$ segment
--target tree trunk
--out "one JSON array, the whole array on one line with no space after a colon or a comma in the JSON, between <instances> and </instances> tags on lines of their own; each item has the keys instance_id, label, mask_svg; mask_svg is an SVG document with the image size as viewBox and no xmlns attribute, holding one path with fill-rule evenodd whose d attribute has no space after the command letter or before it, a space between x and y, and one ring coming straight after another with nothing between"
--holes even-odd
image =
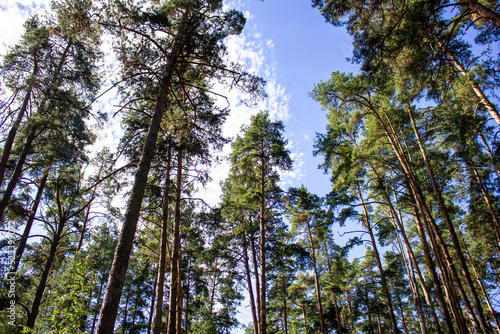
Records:
<instances>
[{"instance_id":1,"label":"tree trunk","mask_svg":"<svg viewBox=\"0 0 500 334\"><path fill-rule=\"evenodd\" d=\"M177 316L177 304L179 296L177 292L179 281L179 266L181 242L180 229L180 211L182 187L183 161L183 152L182 148L179 148L177 156L177 174L176 187L175 204L174 215L173 238L171 265L171 269L169 301L169 317L167 334L176 334Z\"/></svg>"},{"instance_id":2,"label":"tree trunk","mask_svg":"<svg viewBox=\"0 0 500 334\"><path fill-rule=\"evenodd\" d=\"M101 280L99 291L97 298L97 305L100 305L101 298L105 280L105 276L104 274ZM94 334L94 331L97 320L98 312L95 312L93 319L92 325L90 333L93 334Z\"/></svg>"},{"instance_id":3,"label":"tree trunk","mask_svg":"<svg viewBox=\"0 0 500 334\"><path fill-rule=\"evenodd\" d=\"M432 184L433 190L442 213L450 235L452 243L456 251L456 255L459 261L460 266L462 270L462 273L468 286L480 325L485 332L488 327L485 319L480 301L471 278L463 252L455 230L455 227L450 217L441 194L440 188L436 182L432 168L429 161L414 119L410 105L406 104L416 138L421 151L428 174ZM499 119L499 126L500 124L500 117Z\"/></svg>"},{"instance_id":4,"label":"tree trunk","mask_svg":"<svg viewBox=\"0 0 500 334\"><path fill-rule=\"evenodd\" d=\"M127 294L125 307L124 314L122 321L122 334L126 334L127 321L126 321L128 314L128 307L130 296L130 291L129 294Z\"/></svg>"},{"instance_id":5,"label":"tree trunk","mask_svg":"<svg viewBox=\"0 0 500 334\"><path fill-rule=\"evenodd\" d=\"M158 279L158 271L157 269L157 274L155 277L154 288L151 303L150 310L148 318L148 325L147 334L150 334L152 329L153 320L153 316L155 311L156 299Z\"/></svg>"},{"instance_id":6,"label":"tree trunk","mask_svg":"<svg viewBox=\"0 0 500 334\"><path fill-rule=\"evenodd\" d=\"M484 106L489 112L492 117L500 127L500 115L494 104L490 101L476 82L472 79L471 86L474 92ZM431 32L432 37L435 38L438 44L443 50L447 56L462 76L466 76L467 72L459 61L447 48L435 35ZM470 0L463 0L466 1Z\"/></svg>"},{"instance_id":7,"label":"tree trunk","mask_svg":"<svg viewBox=\"0 0 500 334\"><path fill-rule=\"evenodd\" d=\"M182 316L183 298L184 298L183 294L182 281L180 278L181 275L180 270L180 262L178 266L179 272L179 281L177 286L177 290L178 300L177 304L176 325L176 330L178 334L182 334Z\"/></svg>"},{"instance_id":8,"label":"tree trunk","mask_svg":"<svg viewBox=\"0 0 500 334\"><path fill-rule=\"evenodd\" d=\"M284 283L282 280L282 284L283 302L283 312L284 324L284 328L285 334L288 334L288 322L287 307L287 303L286 288Z\"/></svg>"},{"instance_id":9,"label":"tree trunk","mask_svg":"<svg viewBox=\"0 0 500 334\"><path fill-rule=\"evenodd\" d=\"M24 164L26 160L27 156L31 149L32 143L36 136L36 128L30 128L22 151L19 157L15 167L14 171L0 202L0 221L3 221L5 209L6 209L8 205L13 192L21 176Z\"/></svg>"},{"instance_id":10,"label":"tree trunk","mask_svg":"<svg viewBox=\"0 0 500 334\"><path fill-rule=\"evenodd\" d=\"M253 290L251 276L248 254L246 236L245 234L242 235L243 243L243 251L246 276L249 294L251 311L252 312L252 316L254 328L254 334L258 334L259 323L258 320L257 315L254 295Z\"/></svg>"},{"instance_id":11,"label":"tree trunk","mask_svg":"<svg viewBox=\"0 0 500 334\"><path fill-rule=\"evenodd\" d=\"M407 236L402 222L392 202L389 194L385 187L383 187L382 191L394 221L396 229L400 231L404 242L404 244L410 258L409 265L413 264L413 267L416 272L421 287L424 293L425 299L430 311L432 320L436 333L440 334L442 333L439 320L436 313L434 306L421 271L409 240ZM454 333L452 324L445 303L443 303L445 311L443 315L445 319L445 325L447 328L447 332L451 334ZM416 306L418 310L422 334L426 331L421 307ZM369 163L371 168L376 177L378 182L383 185L382 179L376 169L370 161ZM415 302L420 304L417 286L415 286L414 296L416 298ZM410 277L410 273L408 270L408 277ZM394 192L394 196L396 199L396 195ZM397 198L396 200L396 208L397 206ZM416 210L415 206L412 207ZM437 282L439 287L439 282Z\"/></svg>"},{"instance_id":12,"label":"tree trunk","mask_svg":"<svg viewBox=\"0 0 500 334\"><path fill-rule=\"evenodd\" d=\"M317 299L319 315L320 319L320 323L321 333L326 334L326 328L325 328L323 312L321 297L321 292L319 282L319 277L317 269L316 258L316 254L309 222L306 218L306 223L309 240L311 249L311 253L312 257L313 267L315 278L316 295Z\"/></svg>"},{"instance_id":13,"label":"tree trunk","mask_svg":"<svg viewBox=\"0 0 500 334\"><path fill-rule=\"evenodd\" d=\"M496 160L487 141L485 137L481 131L478 132L480 133L478 133L486 149L491 160L491 162L496 171L497 174L500 178L500 168L497 161Z\"/></svg>"},{"instance_id":14,"label":"tree trunk","mask_svg":"<svg viewBox=\"0 0 500 334\"><path fill-rule=\"evenodd\" d=\"M162 117L164 113L174 68L178 57L183 47L183 36L182 32L178 32L173 43L171 54L168 58L165 70L163 73L153 115L149 127L141 158L139 162L126 212L121 232L116 249L103 302L100 312L97 334L112 334L116 318L123 287L131 253L145 189L151 164L156 150L156 143L161 124ZM185 25L187 21L186 11L182 20L181 26Z\"/></svg>"},{"instance_id":15,"label":"tree trunk","mask_svg":"<svg viewBox=\"0 0 500 334\"><path fill-rule=\"evenodd\" d=\"M497 27L500 28L500 14L497 13L488 7L487 7L480 3L476 0L458 0L458 3L465 5L469 10L486 20L490 22Z\"/></svg>"},{"instance_id":16,"label":"tree trunk","mask_svg":"<svg viewBox=\"0 0 500 334\"><path fill-rule=\"evenodd\" d=\"M16 135L21 122L27 109L28 103L31 97L32 85L29 86L29 87L17 116L11 128L5 141L0 162L0 187L3 182L7 165Z\"/></svg>"},{"instance_id":17,"label":"tree trunk","mask_svg":"<svg viewBox=\"0 0 500 334\"><path fill-rule=\"evenodd\" d=\"M255 275L256 297L258 315L257 316L259 320L259 324L257 326L259 331L260 329L260 319L261 301L260 284L259 273L258 268L257 253L255 245L254 235L251 235L250 238L251 245L254 270Z\"/></svg>"},{"instance_id":18,"label":"tree trunk","mask_svg":"<svg viewBox=\"0 0 500 334\"><path fill-rule=\"evenodd\" d=\"M260 327L259 334L266 334L267 317L266 312L266 232L265 205L265 165L264 158L262 158L261 161L260 189L260 211L259 215L260 231L260 253L261 275L260 277L261 281L261 287L260 294L261 292L260 305Z\"/></svg>"},{"instance_id":19,"label":"tree trunk","mask_svg":"<svg viewBox=\"0 0 500 334\"><path fill-rule=\"evenodd\" d=\"M500 221L498 217L496 207L495 209L494 204L491 200L488 191L484 185L480 176L476 168L471 160L467 158L467 163L472 170L475 176L484 198L489 210L492 217L494 229L495 229L497 237L497 244L500 244Z\"/></svg>"},{"instance_id":20,"label":"tree trunk","mask_svg":"<svg viewBox=\"0 0 500 334\"><path fill-rule=\"evenodd\" d=\"M460 240L464 245L463 249L464 248L474 273L476 277L476 281L477 281L482 293L483 293L486 304L496 326L497 332L498 333L500 334L500 323L496 315L497 313L493 308L490 299L486 290L482 282L481 277L478 273L476 269L476 267L470 254L467 246L460 231L461 230L458 230L458 234L460 238Z\"/></svg>"},{"instance_id":21,"label":"tree trunk","mask_svg":"<svg viewBox=\"0 0 500 334\"><path fill-rule=\"evenodd\" d=\"M156 281L157 281L156 288L156 300L153 324L153 334L160 334L163 309L164 285L165 278L167 249L167 240L168 220L169 212L168 214L170 182L171 160L171 148L169 147L167 159L167 167L165 177L165 183L163 191L162 210L162 224L161 228L160 251L158 263L158 271Z\"/></svg>"},{"instance_id":22,"label":"tree trunk","mask_svg":"<svg viewBox=\"0 0 500 334\"><path fill-rule=\"evenodd\" d=\"M397 321L395 316L390 294L384 274L384 272L382 264L378 250L375 238L372 228L365 202L364 201L359 184L356 184L359 198L360 198L362 205L367 229L370 237L378 268L379 268L380 278L383 291L386 298L386 302L388 307L388 311L391 323L391 326L395 334L396 333L401 333L397 325Z\"/></svg>"},{"instance_id":23,"label":"tree trunk","mask_svg":"<svg viewBox=\"0 0 500 334\"><path fill-rule=\"evenodd\" d=\"M10 272L16 273L18 269L20 261L24 252L30 232L32 227L41 198L44 190L50 169L50 165L45 170L39 185L35 199L32 205L31 211L24 229L23 233L21 237L14 257L13 262L10 267Z\"/></svg>"},{"instance_id":24,"label":"tree trunk","mask_svg":"<svg viewBox=\"0 0 500 334\"><path fill-rule=\"evenodd\" d=\"M59 222L54 237L51 242L51 246L49 252L36 292L35 296L31 310L28 315L27 324L28 328L34 328L35 323L39 312L39 310L51 267L56 254L63 231L66 224L66 219L62 213L62 209L60 199L60 194L59 183L57 186L57 197L59 216Z\"/></svg>"}]
</instances>

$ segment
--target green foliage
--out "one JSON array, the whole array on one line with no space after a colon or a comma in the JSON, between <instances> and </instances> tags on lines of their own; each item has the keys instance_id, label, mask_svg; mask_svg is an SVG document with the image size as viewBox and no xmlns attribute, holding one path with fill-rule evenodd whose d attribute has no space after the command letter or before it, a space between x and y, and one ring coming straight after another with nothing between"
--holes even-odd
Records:
<instances>
[{"instance_id":1,"label":"green foliage","mask_svg":"<svg viewBox=\"0 0 500 334\"><path fill-rule=\"evenodd\" d=\"M51 297L52 301L47 307L50 311L51 317L47 320L51 333L66 334L85 333L85 320L89 312L88 306L91 292L95 283L95 274L91 269L90 263L88 259L79 260L75 257L63 267L63 273L59 279L59 285L52 293L56 295Z\"/></svg>"}]
</instances>

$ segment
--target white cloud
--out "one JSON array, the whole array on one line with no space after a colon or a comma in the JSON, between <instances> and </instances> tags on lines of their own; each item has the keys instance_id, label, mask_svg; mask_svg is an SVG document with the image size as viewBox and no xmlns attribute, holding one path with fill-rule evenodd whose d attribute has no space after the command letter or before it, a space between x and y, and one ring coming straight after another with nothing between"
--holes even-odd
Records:
<instances>
[{"instance_id":1,"label":"white cloud","mask_svg":"<svg viewBox=\"0 0 500 334\"><path fill-rule=\"evenodd\" d=\"M229 37L226 42L227 48L227 61L242 64L246 72L260 76L266 80L266 89L267 97L251 107L242 102L247 96L243 93L236 90L231 91L219 84L215 84L214 89L228 99L219 99L220 107L227 107L229 102L231 112L222 130L225 136L233 138L239 134L242 126L250 122L251 116L262 110L268 110L272 119L285 121L289 119L289 106L290 96L283 85L279 83L277 76L277 64L272 58L274 51L274 43L271 39L264 40L255 25L246 28L242 34ZM199 196L203 196L210 205L216 205L220 200L221 195L220 182L226 179L229 173L230 165L228 161L224 161L211 170L212 181L204 189L200 189ZM300 167L303 163L301 155L297 154L294 171L286 174L287 179L301 177ZM231 146L227 144L220 156L227 157L231 154ZM251 21L251 15L247 15L249 21Z\"/></svg>"},{"instance_id":2,"label":"white cloud","mask_svg":"<svg viewBox=\"0 0 500 334\"><path fill-rule=\"evenodd\" d=\"M0 5L0 30L2 34L0 42L0 54L4 55L10 47L16 44L24 31L24 22L30 17L36 14L43 14L50 9L50 0L42 0L35 2L31 0L19 0L17 1L10 1Z\"/></svg>"}]
</instances>

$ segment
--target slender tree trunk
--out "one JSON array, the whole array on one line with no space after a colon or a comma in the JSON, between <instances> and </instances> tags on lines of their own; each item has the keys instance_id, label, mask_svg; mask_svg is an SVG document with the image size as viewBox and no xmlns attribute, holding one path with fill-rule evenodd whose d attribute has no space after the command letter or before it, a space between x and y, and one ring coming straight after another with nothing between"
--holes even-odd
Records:
<instances>
[{"instance_id":1,"label":"slender tree trunk","mask_svg":"<svg viewBox=\"0 0 500 334\"><path fill-rule=\"evenodd\" d=\"M182 334L182 317L183 297L184 299L182 284L180 269L180 257L178 266L179 272L178 277L179 277L178 281L177 290L178 300L177 304L176 323L176 331L177 333Z\"/></svg>"},{"instance_id":2,"label":"slender tree trunk","mask_svg":"<svg viewBox=\"0 0 500 334\"><path fill-rule=\"evenodd\" d=\"M416 281L415 274L410 253L413 251L407 249L408 255L408 259L403 249L407 248L403 244L401 236L406 238L405 231L398 226L400 225L394 221L399 220L399 216L395 215L391 210L391 214L393 217L393 224L396 230L396 234L398 246L400 250L400 254L408 279L413 298L414 305L419 319L419 323L421 330L421 334L427 334L427 328L423 312L421 300ZM405 333L408 333L407 323L406 325L405 316L401 304L402 303L401 298L398 292L396 292L396 296L399 302L398 304L401 315L402 323ZM431 303L431 313L435 311ZM438 325L438 330L440 333L440 329Z\"/></svg>"},{"instance_id":3,"label":"slender tree trunk","mask_svg":"<svg viewBox=\"0 0 500 334\"><path fill-rule=\"evenodd\" d=\"M180 229L180 211L182 187L183 161L183 149L179 148L177 155L177 173L176 188L175 203L174 216L173 239L173 246L171 262L171 271L169 300L169 318L167 334L176 334L177 316L177 305L179 296L177 292L179 281L179 266L181 242Z\"/></svg>"},{"instance_id":4,"label":"slender tree trunk","mask_svg":"<svg viewBox=\"0 0 500 334\"><path fill-rule=\"evenodd\" d=\"M436 198L449 231L452 243L456 251L456 255L458 259L464 277L469 289L480 326L486 331L488 328L480 301L471 278L465 258L461 249L461 246L456 233L454 224L452 222L441 194L440 188L437 183L431 166L417 128L410 105L407 103L407 107L417 141L421 151ZM499 119L499 126L500 124L500 117Z\"/></svg>"},{"instance_id":5,"label":"slender tree trunk","mask_svg":"<svg viewBox=\"0 0 500 334\"><path fill-rule=\"evenodd\" d=\"M491 162L496 171L497 174L500 178L500 168L498 164L498 162L493 155L493 154L489 145L485 137L481 131L479 131L479 135L489 156L491 160Z\"/></svg>"},{"instance_id":6,"label":"slender tree trunk","mask_svg":"<svg viewBox=\"0 0 500 334\"><path fill-rule=\"evenodd\" d=\"M282 285L283 303L283 307L284 327L285 334L288 334L288 324L287 305L287 299L285 283L282 279Z\"/></svg>"},{"instance_id":7,"label":"slender tree trunk","mask_svg":"<svg viewBox=\"0 0 500 334\"><path fill-rule=\"evenodd\" d=\"M126 333L127 321L126 321L128 314L128 307L130 296L130 292L129 292L126 297L126 302L125 306L124 315L122 321L122 334L124 334Z\"/></svg>"},{"instance_id":8,"label":"slender tree trunk","mask_svg":"<svg viewBox=\"0 0 500 334\"><path fill-rule=\"evenodd\" d=\"M249 262L247 246L246 235L244 234L242 235L243 243L243 251L245 266L246 276L249 294L251 311L252 312L252 316L254 328L254 334L258 334L259 323L258 320L257 315L254 295L253 290Z\"/></svg>"},{"instance_id":9,"label":"slender tree trunk","mask_svg":"<svg viewBox=\"0 0 500 334\"><path fill-rule=\"evenodd\" d=\"M156 301L153 324L153 334L160 334L163 309L164 285L165 278L167 249L167 240L168 220L169 214L168 210L169 202L170 177L171 165L171 148L169 147L167 159L167 167L165 175L165 183L163 191L162 210L162 224L161 228L160 251L158 263L158 271L156 281L157 281L156 288Z\"/></svg>"},{"instance_id":10,"label":"slender tree trunk","mask_svg":"<svg viewBox=\"0 0 500 334\"><path fill-rule=\"evenodd\" d=\"M490 299L486 290L482 282L481 277L478 273L476 269L476 267L463 237L462 233L458 229L458 234L460 238L460 240L464 246L464 249L468 258L474 273L477 281L482 293L483 293L486 304L496 326L496 332L500 334L500 323L496 315L498 313L494 311L494 310L490 301Z\"/></svg>"},{"instance_id":11,"label":"slender tree trunk","mask_svg":"<svg viewBox=\"0 0 500 334\"><path fill-rule=\"evenodd\" d=\"M82 248L84 239L88 224L92 205L93 200L94 201L96 193L96 187L94 187L93 190L88 206L84 220L81 232L80 233L79 242L77 248L77 252L80 252L81 248Z\"/></svg>"},{"instance_id":12,"label":"slender tree trunk","mask_svg":"<svg viewBox=\"0 0 500 334\"><path fill-rule=\"evenodd\" d=\"M260 316L259 318L260 322L260 327L259 334L266 334L267 317L266 313L266 232L265 205L265 171L266 169L264 159L266 158L262 158L261 161L260 189L261 194L260 197L260 211L259 215L260 225L260 253L261 275L260 277L261 281Z\"/></svg>"},{"instance_id":13,"label":"slender tree trunk","mask_svg":"<svg viewBox=\"0 0 500 334\"><path fill-rule=\"evenodd\" d=\"M451 259L449 253L436 225L430 210L426 203L421 187L415 172L412 167L408 162L404 151L388 115L382 109L382 111L388 123L387 125L381 118L381 117L373 107L372 109L373 115L377 118L397 156L408 180L411 189L420 207L428 218L431 223L433 233L439 241L439 245L443 251L443 255L446 261L447 267L440 265L443 273L447 273L448 269L449 269L460 290L461 286L461 282L458 278L454 264ZM461 314L456 312L456 304L454 303L450 304L450 306L455 308L454 316L460 318ZM466 297L463 301L467 309L470 310L469 300ZM449 298L454 292L450 285L450 290L446 290ZM463 321L459 321L456 317L458 324L463 325ZM462 334L466 328L462 327L461 330ZM444 281L448 280L451 282L448 277ZM475 319L473 316L473 322Z\"/></svg>"},{"instance_id":14,"label":"slender tree trunk","mask_svg":"<svg viewBox=\"0 0 500 334\"><path fill-rule=\"evenodd\" d=\"M190 288L189 275L186 279L187 281L185 291L186 296L185 298L186 302L185 307L185 333L188 334L189 332L189 304L190 292Z\"/></svg>"},{"instance_id":15,"label":"slender tree trunk","mask_svg":"<svg viewBox=\"0 0 500 334\"><path fill-rule=\"evenodd\" d=\"M182 50L184 41L184 37L182 32L178 32L174 40L171 53L167 60L167 64L163 73L158 94L143 150L139 163L127 208L121 232L116 249L103 302L100 312L97 334L112 334L116 318L123 287L131 253L145 189L150 168L156 149L156 144L162 118L164 113L174 67L178 57ZM184 27L187 23L187 10L183 15L181 27Z\"/></svg>"},{"instance_id":16,"label":"slender tree trunk","mask_svg":"<svg viewBox=\"0 0 500 334\"><path fill-rule=\"evenodd\" d=\"M147 334L150 334L152 329L153 320L153 316L155 311L156 300L158 279L158 271L160 270L157 270L157 274L155 277L154 288L151 303L148 319L148 325Z\"/></svg>"},{"instance_id":17,"label":"slender tree trunk","mask_svg":"<svg viewBox=\"0 0 500 334\"><path fill-rule=\"evenodd\" d=\"M306 223L309 240L311 249L311 253L312 257L313 267L315 278L316 295L317 299L319 315L320 319L320 323L321 333L326 334L326 330L324 322L323 311L321 297L321 291L319 283L319 277L317 269L316 256L316 254L313 240L309 222L306 218Z\"/></svg>"},{"instance_id":18,"label":"slender tree trunk","mask_svg":"<svg viewBox=\"0 0 500 334\"><path fill-rule=\"evenodd\" d=\"M458 0L458 3L465 5L468 9L479 16L488 21L500 29L500 14L485 6L476 0Z\"/></svg>"},{"instance_id":19,"label":"slender tree trunk","mask_svg":"<svg viewBox=\"0 0 500 334\"><path fill-rule=\"evenodd\" d=\"M101 298L105 280L105 274L104 274L101 280L99 291L97 299L97 305L100 305ZM90 333L93 334L94 334L95 327L97 320L98 312L95 312L94 315L91 329Z\"/></svg>"},{"instance_id":20,"label":"slender tree trunk","mask_svg":"<svg viewBox=\"0 0 500 334\"><path fill-rule=\"evenodd\" d=\"M490 101L476 82L473 79L471 82L471 86L476 95L484 106L489 112L492 117L500 127L500 115L494 104ZM432 37L435 38L438 44L442 49L453 64L462 76L466 76L467 72L465 69L453 53L451 53L443 43L431 32ZM472 2L473 1L467 0L462 1Z\"/></svg>"},{"instance_id":21,"label":"slender tree trunk","mask_svg":"<svg viewBox=\"0 0 500 334\"><path fill-rule=\"evenodd\" d=\"M0 187L4 179L5 173L12 148L17 132L23 117L27 109L28 105L31 95L32 87L31 83L27 91L20 109L16 118L11 128L5 141L0 162Z\"/></svg>"},{"instance_id":22,"label":"slender tree trunk","mask_svg":"<svg viewBox=\"0 0 500 334\"><path fill-rule=\"evenodd\" d=\"M489 210L492 217L494 228L496 232L497 238L497 243L500 244L500 221L498 217L496 208L495 208L493 203L490 198L488 191L484 185L480 176L477 170L472 161L468 158L467 163L472 170L475 176L484 198Z\"/></svg>"},{"instance_id":23,"label":"slender tree trunk","mask_svg":"<svg viewBox=\"0 0 500 334\"><path fill-rule=\"evenodd\" d=\"M16 273L18 269L20 261L26 247L27 242L36 214L48 177L50 169L50 166L45 170L39 185L35 199L32 205L31 211L24 229L23 233L21 237L14 257L13 262L10 267L10 272Z\"/></svg>"},{"instance_id":24,"label":"slender tree trunk","mask_svg":"<svg viewBox=\"0 0 500 334\"><path fill-rule=\"evenodd\" d=\"M414 205L414 209L415 217L421 240L424 251L424 254L437 295L441 310L442 315L445 319L445 323L448 331L448 320L449 316L447 310L439 279L436 273L435 266L430 253L429 248L425 234L429 235L431 248L434 252L438 269L439 269L446 295L446 298L452 312L459 333L462 334L468 333L462 314L458 306L459 304L454 288L454 285L449 272L451 268L445 266L443 262L447 262L447 260L443 260L443 255L434 238L435 228L434 231L428 226L432 224L429 223L426 218L433 219L427 215L429 214L428 208L424 208L425 204L421 200L416 201L411 189L410 190L410 198ZM421 222L416 207L418 206L421 210L425 225ZM449 319L450 323L451 325L451 319Z\"/></svg>"},{"instance_id":25,"label":"slender tree trunk","mask_svg":"<svg viewBox=\"0 0 500 334\"><path fill-rule=\"evenodd\" d=\"M31 149L32 143L36 136L36 128L30 128L22 151L19 157L15 167L14 171L0 202L0 221L2 221L4 217L4 212L8 205L13 192L21 176L24 164L26 160L28 154Z\"/></svg>"},{"instance_id":26,"label":"slender tree trunk","mask_svg":"<svg viewBox=\"0 0 500 334\"><path fill-rule=\"evenodd\" d=\"M51 246L49 252L36 292L31 310L28 315L27 324L28 328L34 328L35 323L38 315L42 299L47 282L51 267L56 254L63 231L66 224L66 218L63 216L61 203L60 200L60 189L58 183L57 188L57 201L59 220L55 234L51 242Z\"/></svg>"},{"instance_id":27,"label":"slender tree trunk","mask_svg":"<svg viewBox=\"0 0 500 334\"><path fill-rule=\"evenodd\" d=\"M410 268L413 263L413 267L416 273L421 287L424 293L425 299L431 315L432 320L436 333L440 334L442 333L439 320L436 313L434 306L417 261L410 242L406 234L404 226L392 202L389 194L385 187L383 187L382 191L394 221L396 229L400 231L404 242L404 244L410 258L409 265ZM447 310L446 305L443 298L443 303L445 312L443 316L445 321L445 325L449 334L454 333L452 323ZM423 319L422 309L417 306L417 309L420 309L419 316L422 334L426 331L425 326L425 322ZM371 162L368 162L379 183L382 184L382 179L376 169ZM418 290L415 284L414 293L415 293L416 303L420 303L419 299ZM408 270L408 275L410 278L410 273ZM394 193L395 199L397 195ZM415 206L412 207L416 210ZM397 205L397 199L396 201L396 207Z\"/></svg>"},{"instance_id":28,"label":"slender tree trunk","mask_svg":"<svg viewBox=\"0 0 500 334\"><path fill-rule=\"evenodd\" d=\"M259 323L257 326L259 331L260 329L260 320L261 312L260 314L261 306L261 301L260 284L259 273L258 268L257 253L255 245L255 240L253 234L250 238L251 245L254 270L255 276L256 297L258 315Z\"/></svg>"},{"instance_id":29,"label":"slender tree trunk","mask_svg":"<svg viewBox=\"0 0 500 334\"><path fill-rule=\"evenodd\" d=\"M304 322L307 327L308 322L307 318L306 313L305 305L303 304L301 304L301 306L303 314Z\"/></svg>"},{"instance_id":30,"label":"slender tree trunk","mask_svg":"<svg viewBox=\"0 0 500 334\"><path fill-rule=\"evenodd\" d=\"M380 278L383 291L386 298L386 302L388 307L388 311L390 318L392 328L395 333L401 333L397 325L397 321L394 312L394 310L384 273L383 268L375 238L372 228L367 209L358 183L357 186L358 195L361 201L363 209L367 229L370 237L378 268L379 268Z\"/></svg>"}]
</instances>

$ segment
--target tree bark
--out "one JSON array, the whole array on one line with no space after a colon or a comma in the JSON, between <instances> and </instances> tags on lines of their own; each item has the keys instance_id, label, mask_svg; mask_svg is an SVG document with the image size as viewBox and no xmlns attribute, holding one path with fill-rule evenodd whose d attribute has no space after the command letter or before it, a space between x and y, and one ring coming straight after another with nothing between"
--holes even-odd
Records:
<instances>
[{"instance_id":1,"label":"tree bark","mask_svg":"<svg viewBox=\"0 0 500 334\"><path fill-rule=\"evenodd\" d=\"M265 205L265 165L264 158L261 159L260 192L260 210L259 214L260 236L260 255L261 273L260 277L261 281L261 287L260 294L261 292L260 303L260 327L259 334L266 334L267 319L266 310L266 232Z\"/></svg>"},{"instance_id":2,"label":"tree bark","mask_svg":"<svg viewBox=\"0 0 500 334\"><path fill-rule=\"evenodd\" d=\"M27 91L20 109L16 118L11 128L5 141L0 162L0 187L3 182L6 169L14 141L19 127L26 111L31 96L32 86L31 84Z\"/></svg>"},{"instance_id":3,"label":"tree bark","mask_svg":"<svg viewBox=\"0 0 500 334\"><path fill-rule=\"evenodd\" d=\"M480 326L486 331L488 327L483 312L482 307L467 266L463 252L455 230L455 227L450 217L441 194L440 188L435 179L433 170L424 147L414 119L410 104L406 104L416 138L430 179L436 198L442 213L450 235L452 243L456 251L456 255L458 259L464 277L469 289ZM500 117L499 119L499 126L500 124Z\"/></svg>"},{"instance_id":4,"label":"tree bark","mask_svg":"<svg viewBox=\"0 0 500 334\"><path fill-rule=\"evenodd\" d=\"M497 13L488 7L487 7L480 3L476 0L458 0L458 3L465 5L470 10L484 19L490 22L497 27L500 27L500 14Z\"/></svg>"},{"instance_id":5,"label":"tree bark","mask_svg":"<svg viewBox=\"0 0 500 334\"><path fill-rule=\"evenodd\" d=\"M359 184L356 184L357 188L358 195L361 201L363 209L366 225L371 241L377 264L379 271L382 288L385 296L392 328L395 333L401 333L397 325L397 321L394 312L394 310L387 284L382 264L378 250L374 234L372 228L365 202L364 201Z\"/></svg>"},{"instance_id":6,"label":"tree bark","mask_svg":"<svg viewBox=\"0 0 500 334\"><path fill-rule=\"evenodd\" d=\"M479 86L478 83L473 80L472 79L471 86L474 92L484 106L489 112L492 117L500 127L500 115L494 104L490 101ZM438 44L443 50L447 56L462 76L463 75L467 75L467 71L465 69L453 53L451 53L443 43L437 39L435 35L431 33L436 40Z\"/></svg>"},{"instance_id":7,"label":"tree bark","mask_svg":"<svg viewBox=\"0 0 500 334\"><path fill-rule=\"evenodd\" d=\"M169 147L167 159L167 166L165 178L165 183L163 191L162 210L162 224L161 228L160 251L158 263L158 271L156 281L156 302L154 310L153 330L153 334L160 334L163 309L164 285L165 279L167 248L167 240L168 220L169 212L168 214L170 180L171 160L171 148Z\"/></svg>"},{"instance_id":8,"label":"tree bark","mask_svg":"<svg viewBox=\"0 0 500 334\"><path fill-rule=\"evenodd\" d=\"M147 334L150 334L152 329L153 320L153 316L155 312L156 298L156 290L158 282L158 269L157 271L157 275L155 276L155 280L154 285L155 289L153 292L148 320Z\"/></svg>"},{"instance_id":9,"label":"tree bark","mask_svg":"<svg viewBox=\"0 0 500 334\"><path fill-rule=\"evenodd\" d=\"M183 161L183 151L180 147L177 154L177 173L175 203L174 215L173 238L171 265L170 288L169 299L169 317L167 334L176 334L177 316L177 305L179 296L178 295L179 273L179 266L181 242L180 229L180 210L182 187Z\"/></svg>"},{"instance_id":10,"label":"tree bark","mask_svg":"<svg viewBox=\"0 0 500 334\"><path fill-rule=\"evenodd\" d=\"M286 288L284 283L282 280L282 284L283 302L283 307L284 327L285 334L288 334L288 323L287 306L287 302L286 304L287 299L286 292Z\"/></svg>"},{"instance_id":11,"label":"tree bark","mask_svg":"<svg viewBox=\"0 0 500 334\"><path fill-rule=\"evenodd\" d=\"M55 233L54 237L51 241L51 245L47 259L38 285L33 303L31 310L28 315L27 324L28 328L34 328L34 327L41 303L44 292L48 279L49 273L59 245L64 228L66 224L66 219L62 213L62 209L60 199L60 194L59 183L57 186L57 200L59 215L58 219L59 221Z\"/></svg>"},{"instance_id":12,"label":"tree bark","mask_svg":"<svg viewBox=\"0 0 500 334\"><path fill-rule=\"evenodd\" d=\"M255 275L256 297L257 309L258 313L257 317L259 320L259 324L257 324L257 327L259 331L260 329L260 319L261 313L260 315L261 305L260 281L259 277L260 277L258 269L257 253L255 245L254 237L252 234L250 237L251 248L252 250L252 255L254 270Z\"/></svg>"},{"instance_id":13,"label":"tree bark","mask_svg":"<svg viewBox=\"0 0 500 334\"><path fill-rule=\"evenodd\" d=\"M317 267L316 258L316 254L312 236L310 225L308 220L306 217L306 224L311 250L312 259L313 263L313 267L315 278L315 284L317 301L320 320L320 326L322 334L326 334L326 329L324 321L323 310L321 298L321 291L319 283L319 277Z\"/></svg>"},{"instance_id":14,"label":"tree bark","mask_svg":"<svg viewBox=\"0 0 500 334\"><path fill-rule=\"evenodd\" d=\"M412 263L421 287L424 293L425 299L430 311L432 320L436 333L440 334L442 333L439 320L435 311L435 309L424 279L411 245L405 232L404 226L392 202L389 194L385 187L381 189L395 223L396 229L399 229L403 238L404 244L410 258L410 266ZM443 316L445 321L445 325L449 334L454 333L453 326L446 307L444 302L444 312ZM382 179L373 164L369 161L369 164L379 183L382 184ZM415 298L419 299L418 292L415 285ZM420 307L419 317L422 318L421 309ZM421 324L423 323L423 319L420 319ZM422 328L423 334L426 330ZM407 276L410 276L409 271ZM397 199L396 201L396 208L397 206ZM416 210L415 206L412 207ZM393 196L396 196L395 192Z\"/></svg>"},{"instance_id":15,"label":"tree bark","mask_svg":"<svg viewBox=\"0 0 500 334\"><path fill-rule=\"evenodd\" d=\"M244 234L242 235L243 243L243 248L244 262L247 282L249 294L251 311L252 312L252 316L254 328L254 334L258 334L259 323L258 321L255 302L251 277L251 273L249 263L248 251L247 246L246 235Z\"/></svg>"},{"instance_id":16,"label":"tree bark","mask_svg":"<svg viewBox=\"0 0 500 334\"><path fill-rule=\"evenodd\" d=\"M0 222L4 220L4 212L8 205L14 190L21 176L22 172L27 156L31 149L32 143L36 136L36 128L30 128L22 151L19 157L15 167L14 171L0 202Z\"/></svg>"},{"instance_id":17,"label":"tree bark","mask_svg":"<svg viewBox=\"0 0 500 334\"><path fill-rule=\"evenodd\" d=\"M13 262L10 267L10 272L16 273L18 269L20 261L26 247L27 242L36 214L48 177L50 169L50 166L45 170L39 185L35 199L32 205L31 211L24 229L23 233L21 237L14 257Z\"/></svg>"}]
</instances>

